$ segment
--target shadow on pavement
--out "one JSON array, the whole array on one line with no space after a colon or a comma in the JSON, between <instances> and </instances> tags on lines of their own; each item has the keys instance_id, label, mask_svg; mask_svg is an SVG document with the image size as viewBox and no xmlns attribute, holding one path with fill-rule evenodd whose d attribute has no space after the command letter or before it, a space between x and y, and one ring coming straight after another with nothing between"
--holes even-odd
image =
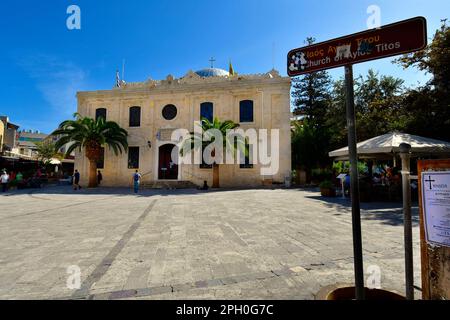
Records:
<instances>
[{"instance_id":1,"label":"shadow on pavement","mask_svg":"<svg viewBox=\"0 0 450 320\"><path fill-rule=\"evenodd\" d=\"M161 196L173 196L200 195L225 192L251 192L255 190L279 190L282 188L230 188L210 189L206 191L194 189L142 189L136 195L131 188L108 187L88 188L83 188L80 190L73 190L71 186L47 186L39 189L32 189L16 190L0 195L12 197L19 195L28 194L32 196L39 197L39 195L77 195L132 196L142 197ZM361 216L363 220L377 220L381 223L394 226L403 224L403 220L402 203L394 202L371 202L369 203L361 203ZM328 208L333 210L335 215L351 215L351 203L349 198L344 199L340 197L324 197L320 195L318 189L310 188L303 189L297 188L289 190L305 193L304 198L314 201L319 201ZM412 218L413 226L418 226L419 220L417 203L413 203L412 212Z\"/></svg>"},{"instance_id":2,"label":"shadow on pavement","mask_svg":"<svg viewBox=\"0 0 450 320\"><path fill-rule=\"evenodd\" d=\"M401 202L370 202L364 203L363 201L360 205L361 209L361 218L364 220L377 220L386 225L403 225L403 211ZM351 215L351 202L349 198L344 199L340 197L324 197L319 194L317 195L307 195L306 198L321 202L329 208L337 211L339 215L344 214ZM413 202L412 207L412 222L414 227L419 225L419 219L418 204ZM313 191L312 189L307 191Z\"/></svg>"},{"instance_id":3,"label":"shadow on pavement","mask_svg":"<svg viewBox=\"0 0 450 320\"><path fill-rule=\"evenodd\" d=\"M12 197L26 194L38 196L41 195L106 195L147 197L156 196L199 195L214 193L241 191L249 191L257 189L276 190L275 188L225 188L204 190L194 189L141 189L136 195L132 188L120 187L107 187L87 188L83 188L80 190L73 190L72 186L66 186L45 186L41 188L15 190L4 193L0 193L0 196L5 196Z\"/></svg>"}]
</instances>

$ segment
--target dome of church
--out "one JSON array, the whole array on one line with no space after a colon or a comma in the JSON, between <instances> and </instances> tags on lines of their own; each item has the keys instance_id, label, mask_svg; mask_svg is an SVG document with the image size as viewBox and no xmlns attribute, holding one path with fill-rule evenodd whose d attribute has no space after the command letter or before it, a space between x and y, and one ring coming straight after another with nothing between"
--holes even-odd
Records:
<instances>
[{"instance_id":1,"label":"dome of church","mask_svg":"<svg viewBox=\"0 0 450 320\"><path fill-rule=\"evenodd\" d=\"M207 68L194 72L201 77L220 77L229 76L229 72L225 70L218 68Z\"/></svg>"}]
</instances>

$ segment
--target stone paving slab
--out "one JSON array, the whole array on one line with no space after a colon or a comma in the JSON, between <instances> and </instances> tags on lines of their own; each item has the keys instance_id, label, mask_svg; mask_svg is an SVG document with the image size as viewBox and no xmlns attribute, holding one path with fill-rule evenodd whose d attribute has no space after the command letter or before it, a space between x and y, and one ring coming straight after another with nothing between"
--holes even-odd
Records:
<instances>
[{"instance_id":1,"label":"stone paving slab","mask_svg":"<svg viewBox=\"0 0 450 320\"><path fill-rule=\"evenodd\" d=\"M324 198L315 190L280 189L228 190L202 192L195 190L145 190L136 196L129 189L102 188L91 190L73 191L67 187L56 187L1 195L0 228L0 299L313 299L320 287L336 283L351 283L353 279L351 216L348 200ZM362 205L362 226L365 269L370 265L377 265L381 269L381 287L404 292L403 230L401 204L372 203ZM413 211L415 267L415 283L420 286L420 264L417 207ZM68 266L79 266L81 273L79 289L69 289L66 284L71 275L67 271Z\"/></svg>"}]
</instances>

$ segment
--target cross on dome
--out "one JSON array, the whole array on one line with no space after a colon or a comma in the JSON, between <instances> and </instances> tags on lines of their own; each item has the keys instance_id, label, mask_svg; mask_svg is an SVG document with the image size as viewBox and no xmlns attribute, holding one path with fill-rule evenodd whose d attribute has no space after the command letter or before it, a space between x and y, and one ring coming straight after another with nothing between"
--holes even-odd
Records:
<instances>
[{"instance_id":1,"label":"cross on dome","mask_svg":"<svg viewBox=\"0 0 450 320\"><path fill-rule=\"evenodd\" d=\"M214 62L216 61L212 56L210 60L209 60L211 63L211 68L214 68Z\"/></svg>"}]
</instances>

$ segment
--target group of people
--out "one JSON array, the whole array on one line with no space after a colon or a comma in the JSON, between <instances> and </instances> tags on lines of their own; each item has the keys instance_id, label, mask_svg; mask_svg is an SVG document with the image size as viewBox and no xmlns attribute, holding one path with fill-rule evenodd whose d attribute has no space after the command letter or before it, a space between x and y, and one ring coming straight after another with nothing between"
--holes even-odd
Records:
<instances>
[{"instance_id":1,"label":"group of people","mask_svg":"<svg viewBox=\"0 0 450 320\"><path fill-rule=\"evenodd\" d=\"M384 168L376 170L373 174L372 181L374 184L388 185L399 185L401 182L401 176L400 169L396 167L390 168L392 167L384 167Z\"/></svg>"},{"instance_id":2,"label":"group of people","mask_svg":"<svg viewBox=\"0 0 450 320\"><path fill-rule=\"evenodd\" d=\"M9 174L4 168L1 173L0 180L2 187L2 192L6 192L11 181L17 180L18 187L23 181L23 175L20 171L16 173L12 172ZM138 193L142 177L142 176L137 169L132 177L132 181L134 193ZM82 188L80 184L80 180L81 176L78 170L74 170L74 175L73 173L72 180L73 190L79 190ZM99 169L97 172L97 184L100 185L103 179L103 175Z\"/></svg>"},{"instance_id":3,"label":"group of people","mask_svg":"<svg viewBox=\"0 0 450 320\"><path fill-rule=\"evenodd\" d=\"M0 180L2 187L2 192L6 192L11 181L17 181L18 187L24 180L23 175L20 171L16 173L12 172L9 174L4 168L1 173ZM132 176L132 181L134 193L138 193L142 177L142 176L137 169ZM75 169L73 174L72 179L73 190L79 190L82 188L80 184L80 179L81 177L79 171ZM103 179L103 175L99 169L97 172L97 184L100 185Z\"/></svg>"},{"instance_id":4,"label":"group of people","mask_svg":"<svg viewBox=\"0 0 450 320\"><path fill-rule=\"evenodd\" d=\"M142 176L137 169L132 177L132 181L134 193L138 193L142 177ZM80 186L80 175L79 171L75 169L74 171L73 178L73 189L75 190L79 190L83 187ZM100 185L103 179L103 175L99 169L97 172L97 184Z\"/></svg>"},{"instance_id":5,"label":"group of people","mask_svg":"<svg viewBox=\"0 0 450 320\"><path fill-rule=\"evenodd\" d=\"M75 168L74 173L72 178L73 184L73 189L75 190L79 190L82 188L79 183L80 183L80 174L78 170L76 169ZM98 170L97 175L97 184L100 185L103 178L102 174L100 170Z\"/></svg>"},{"instance_id":6,"label":"group of people","mask_svg":"<svg viewBox=\"0 0 450 320\"><path fill-rule=\"evenodd\" d=\"M23 181L23 174L19 171L18 170L17 175L13 170L9 175L5 169L3 169L0 177L0 181L2 186L2 192L6 192L11 181L17 181L17 185L20 186Z\"/></svg>"}]
</instances>

